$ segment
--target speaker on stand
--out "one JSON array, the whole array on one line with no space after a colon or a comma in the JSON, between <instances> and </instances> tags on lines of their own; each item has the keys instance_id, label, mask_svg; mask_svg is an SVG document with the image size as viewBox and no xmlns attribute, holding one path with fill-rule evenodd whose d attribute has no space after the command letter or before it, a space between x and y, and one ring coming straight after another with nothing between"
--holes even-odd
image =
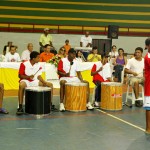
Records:
<instances>
[{"instance_id":1,"label":"speaker on stand","mask_svg":"<svg viewBox=\"0 0 150 150\"><path fill-rule=\"evenodd\" d=\"M109 25L108 28L108 32L107 37L113 39L118 39L119 30L119 26L111 25Z\"/></svg>"}]
</instances>

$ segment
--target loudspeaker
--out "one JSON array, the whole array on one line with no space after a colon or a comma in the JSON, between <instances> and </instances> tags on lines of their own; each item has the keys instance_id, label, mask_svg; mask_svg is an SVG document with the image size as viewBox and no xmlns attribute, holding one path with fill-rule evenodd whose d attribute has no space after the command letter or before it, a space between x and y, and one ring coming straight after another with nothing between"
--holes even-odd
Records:
<instances>
[{"instance_id":1,"label":"loudspeaker","mask_svg":"<svg viewBox=\"0 0 150 150\"><path fill-rule=\"evenodd\" d=\"M109 25L108 28L108 33L107 37L113 39L118 39L119 26L111 25Z\"/></svg>"}]
</instances>

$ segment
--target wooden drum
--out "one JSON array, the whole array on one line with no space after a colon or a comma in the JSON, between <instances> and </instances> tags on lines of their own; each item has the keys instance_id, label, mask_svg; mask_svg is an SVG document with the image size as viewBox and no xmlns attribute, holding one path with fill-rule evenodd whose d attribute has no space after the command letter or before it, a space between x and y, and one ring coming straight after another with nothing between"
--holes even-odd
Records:
<instances>
[{"instance_id":1,"label":"wooden drum","mask_svg":"<svg viewBox=\"0 0 150 150\"><path fill-rule=\"evenodd\" d=\"M87 83L66 83L65 86L65 109L69 111L79 112L80 111L86 111L87 95Z\"/></svg>"},{"instance_id":2,"label":"wooden drum","mask_svg":"<svg viewBox=\"0 0 150 150\"><path fill-rule=\"evenodd\" d=\"M25 112L29 114L40 115L49 114L50 112L50 104L51 92L51 88L45 87L27 87L25 90Z\"/></svg>"},{"instance_id":3,"label":"wooden drum","mask_svg":"<svg viewBox=\"0 0 150 150\"><path fill-rule=\"evenodd\" d=\"M121 83L113 82L105 82L101 83L101 109L108 110L122 110L122 85Z\"/></svg>"}]
</instances>

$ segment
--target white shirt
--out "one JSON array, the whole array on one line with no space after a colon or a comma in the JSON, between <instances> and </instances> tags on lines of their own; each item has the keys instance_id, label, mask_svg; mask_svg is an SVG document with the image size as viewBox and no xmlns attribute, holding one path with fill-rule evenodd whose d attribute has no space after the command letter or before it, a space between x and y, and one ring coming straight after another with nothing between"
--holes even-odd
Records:
<instances>
[{"instance_id":1,"label":"white shirt","mask_svg":"<svg viewBox=\"0 0 150 150\"><path fill-rule=\"evenodd\" d=\"M102 76L105 82L108 78L112 77L111 76L111 72L110 63L106 63L105 65L101 65L103 64L100 62L94 65L96 65L96 72L101 66L103 68L102 71L98 72L98 74Z\"/></svg>"},{"instance_id":2,"label":"white shirt","mask_svg":"<svg viewBox=\"0 0 150 150\"><path fill-rule=\"evenodd\" d=\"M109 51L109 56L114 57L118 56L118 52L116 50L115 52L111 51L110 53Z\"/></svg>"},{"instance_id":3,"label":"white shirt","mask_svg":"<svg viewBox=\"0 0 150 150\"><path fill-rule=\"evenodd\" d=\"M30 53L32 53L28 50L24 50L22 53L21 58L21 60L30 60Z\"/></svg>"},{"instance_id":4,"label":"white shirt","mask_svg":"<svg viewBox=\"0 0 150 150\"><path fill-rule=\"evenodd\" d=\"M5 60L5 56L1 54L0 55L0 62L4 62Z\"/></svg>"},{"instance_id":5,"label":"white shirt","mask_svg":"<svg viewBox=\"0 0 150 150\"><path fill-rule=\"evenodd\" d=\"M91 36L86 37L85 35L81 37L81 41L79 42L82 42L82 47L86 47L89 42L91 44L92 43L92 39Z\"/></svg>"},{"instance_id":6,"label":"white shirt","mask_svg":"<svg viewBox=\"0 0 150 150\"><path fill-rule=\"evenodd\" d=\"M14 53L14 55L12 55L9 51L5 56L5 62L17 62L21 61L20 58L19 54L18 53Z\"/></svg>"},{"instance_id":7,"label":"white shirt","mask_svg":"<svg viewBox=\"0 0 150 150\"><path fill-rule=\"evenodd\" d=\"M61 59L61 60L63 64L63 70L67 73L71 72L70 73L70 77L75 77L76 75L76 71L80 71L79 66L79 62L78 61L74 59L73 62L73 64L71 65L69 60L67 59L69 58L65 58Z\"/></svg>"},{"instance_id":8,"label":"white shirt","mask_svg":"<svg viewBox=\"0 0 150 150\"><path fill-rule=\"evenodd\" d=\"M143 77L144 62L144 61L143 57L141 61L139 61L134 58L130 58L132 59L129 59L126 66L124 67L132 71L137 73L139 75L137 76L135 77ZM133 76L132 74L131 76Z\"/></svg>"}]
</instances>

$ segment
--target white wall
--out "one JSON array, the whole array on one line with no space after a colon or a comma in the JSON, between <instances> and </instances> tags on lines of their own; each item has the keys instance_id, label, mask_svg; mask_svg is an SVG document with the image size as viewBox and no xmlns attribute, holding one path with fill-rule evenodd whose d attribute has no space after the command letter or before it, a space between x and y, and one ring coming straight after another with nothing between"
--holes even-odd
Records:
<instances>
[{"instance_id":1,"label":"white wall","mask_svg":"<svg viewBox=\"0 0 150 150\"><path fill-rule=\"evenodd\" d=\"M22 51L26 49L28 43L33 43L34 47L34 50L39 51L39 40L41 33L14 33L4 32L0 32L0 53L2 53L4 45L6 45L8 41L12 41L13 43L13 45L17 45L18 47L18 52L20 55ZM112 44L117 46L117 48L122 48L128 53L133 53L136 47L140 47L145 48L144 42L147 37L127 37L119 36L119 38L118 39L114 39L112 40ZM80 40L81 35L76 35L58 34L52 34L53 40L53 44L57 50L62 46L63 46L66 39L69 39L70 41L71 46L74 47L79 46ZM107 39L107 37L106 36L92 35L90 36L94 39ZM145 55L146 51L145 51L143 55Z\"/></svg>"}]
</instances>

